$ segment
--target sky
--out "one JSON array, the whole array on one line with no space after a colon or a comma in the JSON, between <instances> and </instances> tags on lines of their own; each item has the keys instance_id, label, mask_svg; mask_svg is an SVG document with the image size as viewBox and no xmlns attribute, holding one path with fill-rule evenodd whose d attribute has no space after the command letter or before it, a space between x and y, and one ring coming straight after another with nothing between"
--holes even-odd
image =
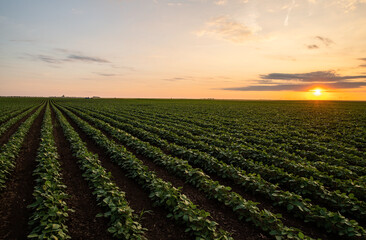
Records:
<instances>
[{"instance_id":1,"label":"sky","mask_svg":"<svg viewBox=\"0 0 366 240\"><path fill-rule=\"evenodd\" d=\"M72 96L89 97L93 96L125 98L204 98L227 99L326 100L366 100L366 0L185 0L62 0L0 0L0 96Z\"/></svg>"}]
</instances>

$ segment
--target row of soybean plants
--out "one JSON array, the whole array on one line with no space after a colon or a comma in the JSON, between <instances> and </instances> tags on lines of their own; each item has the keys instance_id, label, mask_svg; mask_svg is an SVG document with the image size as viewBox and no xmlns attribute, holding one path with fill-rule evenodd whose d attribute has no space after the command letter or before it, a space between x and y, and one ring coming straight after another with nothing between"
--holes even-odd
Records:
<instances>
[{"instance_id":1,"label":"row of soybean plants","mask_svg":"<svg viewBox=\"0 0 366 240\"><path fill-rule=\"evenodd\" d=\"M336 140L330 141L329 139L324 143L317 141L319 138L306 139L307 135L312 135L303 133L301 134L289 135L289 133L295 132L295 133L299 131L299 129L288 131L275 126L268 131L268 124L266 123L265 131L258 131L258 128L262 125L255 121L251 122L244 121L245 125L243 126L238 125L238 121L233 121L228 124L222 124L223 120L217 120L213 122L202 121L202 119L197 119L187 118L181 115L176 116L171 114L167 115L155 114L157 115L164 118L169 118L175 121L196 125L202 128L217 131L225 134L230 133L231 136L235 136L239 139L244 138L247 136L254 136L259 139L264 143L268 143L272 145L277 142L281 144L280 146L289 151L304 154L310 158L314 158L314 156L322 155L327 157L330 160L337 160L329 156L333 156L346 161L350 161L355 164L358 164L358 160L364 158L365 154L358 151L354 148L347 147L343 148L340 147L341 143L337 142L337 145L331 143ZM291 144L282 140L284 139L291 139ZM154 114L153 112L146 111L147 115ZM317 160L321 162L322 158L315 158ZM141 112L143 110L138 109L137 112ZM304 146L307 151L303 151ZM326 143L326 147L322 145ZM306 144L301 144L305 141ZM263 138L264 135L267 138ZM221 124L214 124L219 123Z\"/></svg>"},{"instance_id":2,"label":"row of soybean plants","mask_svg":"<svg viewBox=\"0 0 366 240\"><path fill-rule=\"evenodd\" d=\"M34 198L34 202L27 207L34 209L29 221L32 230L28 237L29 238L44 239L66 239L70 238L67 227L65 223L68 217L68 213L73 210L68 208L65 200L68 196L65 192L66 187L62 182L62 178L60 174L60 164L58 161L58 156L57 151L53 137L53 130L49 105L47 104L43 120L41 131L41 137L40 146L38 147L36 160L37 166L32 174L35 176L35 185L33 194Z\"/></svg>"},{"instance_id":3,"label":"row of soybean plants","mask_svg":"<svg viewBox=\"0 0 366 240\"><path fill-rule=\"evenodd\" d=\"M104 115L78 108L77 113L94 122L88 115L95 117L119 129L127 132L168 152L172 155L186 160L190 163L200 167L210 173L214 173L221 177L230 179L235 183L243 187L244 190L250 191L260 195L270 200L275 204L285 208L296 217L308 222L316 223L319 227L323 227L329 232L341 235L358 236L365 234L365 230L361 227L353 220L349 220L338 213L328 211L327 209L312 204L300 196L296 194L280 190L277 186L266 181L256 174L249 174L242 170L220 161L209 155L196 150L189 149L175 144L172 144L160 138L168 138L174 142L179 142L177 135L172 140L170 133L166 131L161 135L157 135L151 132L143 130L148 129L159 133L159 129L150 127L141 123L135 124L137 122L130 121L131 124L122 122L122 119L112 114ZM113 129L107 125L99 122L99 125L129 146L134 147L130 142L132 138L127 135L120 136L120 132ZM151 158L151 153L149 153L149 146L143 146L143 151L138 152ZM155 159L161 159L164 154L157 154ZM84 112L84 114L79 113Z\"/></svg>"},{"instance_id":4,"label":"row of soybean plants","mask_svg":"<svg viewBox=\"0 0 366 240\"><path fill-rule=\"evenodd\" d=\"M125 145L134 150L135 152L153 160L157 164L163 166L173 173L195 186L207 196L216 200L230 207L238 215L239 219L251 222L261 229L278 238L285 237L291 238L291 237L300 239L307 238L302 232L297 229L284 226L278 216L266 210L261 210L257 207L257 203L243 199L239 194L232 192L230 188L219 184L213 180L199 169L193 167L185 160L174 158L165 154L158 148L152 146L148 143L142 141L120 130L113 127L109 124L78 111L77 114L81 116L94 124L98 127L109 133ZM63 110L91 137L95 140L97 144L101 144L96 137L99 133L105 139L109 139L97 130L90 131L91 128L86 121L83 120L65 108ZM108 151L108 143L104 148ZM138 161L132 154L130 156Z\"/></svg>"},{"instance_id":5,"label":"row of soybean plants","mask_svg":"<svg viewBox=\"0 0 366 240\"><path fill-rule=\"evenodd\" d=\"M293 163L302 163L306 160L310 160L307 164L308 167L314 166L320 170L326 172L333 174L335 177L343 179L350 178L356 179L360 175L364 175L366 172L366 163L364 154L360 156L352 155L339 151L339 146L335 149L327 149L316 144L312 141L304 142L304 137L300 143L297 139L283 137L279 138L279 133L271 134L258 133L254 129L251 133L246 131L244 135L240 128L240 134L228 134L228 131L234 131L232 127L219 131L220 134L212 134L219 128L220 124L217 124L205 131L195 128L194 132L201 131L198 136L202 136L203 133L206 138L206 131L215 139L222 138L221 143L225 141L227 147L227 141L235 142L235 146L247 146L251 149L270 154L275 157L291 159ZM171 123L179 125L183 120L178 121L175 117ZM281 140L280 144L270 140L272 135L275 140ZM291 146L297 146L301 149L291 150ZM192 123L189 126L185 125L181 126L184 130L188 127L192 127ZM272 163L281 163L276 158ZM314 153L313 150L318 148L322 148ZM150 114L144 118L152 118L151 114ZM332 156L335 152L339 152L336 156ZM142 117L138 115L134 115L137 117ZM355 164L357 166L349 165L351 164ZM287 164L288 161L282 164ZM364 166L363 168L359 166Z\"/></svg>"},{"instance_id":6,"label":"row of soybean plants","mask_svg":"<svg viewBox=\"0 0 366 240\"><path fill-rule=\"evenodd\" d=\"M252 173L259 174L263 179L280 185L283 189L288 189L295 193L312 199L321 204L332 208L353 218L360 220L364 219L366 215L366 209L365 202L359 200L351 195L343 194L336 191L329 191L317 181L316 181L311 178L298 177L292 174L287 173L282 169L271 166L268 166L254 162L249 159L244 159L237 153L223 149L219 155L214 155L217 159ZM137 120L133 121L114 115L114 119L121 123L119 127L135 132L137 131L136 127L142 127L146 130L153 131L159 133L159 137L154 137L157 139L162 138L169 139L170 141L190 149L198 149L209 154L214 150L217 151L219 147L213 147L207 144L198 145L197 141L184 141L182 136L177 136L172 134L173 128L168 131L162 131L158 128L154 128L138 122ZM202 146L207 146L207 149L202 148ZM215 157L209 156L213 159ZM189 159L193 157L188 157Z\"/></svg>"},{"instance_id":7,"label":"row of soybean plants","mask_svg":"<svg viewBox=\"0 0 366 240\"><path fill-rule=\"evenodd\" d=\"M109 153L112 159L127 172L129 177L133 179L140 185L149 192L150 199L157 205L166 208L169 212L169 217L186 225L186 231L190 233L198 239L231 239L228 233L216 227L217 223L209 219L209 213L197 208L185 195L181 194L179 190L173 187L170 183L166 182L159 178L138 160L123 147L110 140L99 131L93 128L83 121L75 117L72 119L100 146ZM65 134L71 144L74 154L78 157L86 172L91 173L95 172L87 165L93 164L95 168L101 168L97 156L92 154L88 151L86 146L59 110L55 108L57 116L61 124ZM117 213L132 213L132 209L127 211L121 207L112 207L116 203L112 203L113 197L103 197L104 192L113 193L107 190L111 187L105 186L96 186L95 192L102 203L112 204L111 212L104 213L105 216L110 216L112 220L116 217L111 216L112 211L117 211ZM133 229L141 231L144 230L136 223L132 223L136 225ZM114 233L115 228L108 229ZM103 178L107 177L104 170ZM118 225L119 229L125 226ZM131 236L126 239L134 239Z\"/></svg>"},{"instance_id":8,"label":"row of soybean plants","mask_svg":"<svg viewBox=\"0 0 366 240\"><path fill-rule=\"evenodd\" d=\"M341 181L349 179L356 179L361 175L365 175L366 171L366 167L354 166L350 166L347 162L337 159L334 161L341 166L331 165L332 161L327 158L328 162L319 161L315 162L307 161L303 158L294 154L291 154L286 151L275 146L264 146L261 139L251 136L247 136L235 139L235 144L228 144L228 140L233 141L232 137L225 134L220 136L211 133L211 131L207 132L200 132L199 135L193 135L187 131L187 126L179 126L179 124L175 122L167 124L166 120L155 120L163 125L161 126L170 129L171 124L181 131L179 134L184 134L197 141L202 141L208 144L226 148L235 151L240 151L248 157L263 161L281 167L285 166L296 174L307 177L314 175L313 178L318 178L327 183L331 182L334 185L339 185L339 181L334 183L333 177L342 179ZM144 121L151 121L151 116L147 117L141 116L135 116L134 119L144 119ZM189 129L193 131L197 131L197 129L190 125ZM343 183L344 187L350 183ZM127 114L131 119L131 113ZM251 142L255 140L255 144ZM331 177L327 175L334 175ZM247 140L249 137L250 141Z\"/></svg>"},{"instance_id":9,"label":"row of soybean plants","mask_svg":"<svg viewBox=\"0 0 366 240\"><path fill-rule=\"evenodd\" d=\"M277 146L291 153L295 153L312 161L321 161L332 162L336 164L342 164L342 162L358 165L361 164L366 165L365 157L365 153L363 153L354 148L342 148L338 141L333 138L333 141L329 140L326 146L322 146L322 143L318 141L318 138L307 139L307 134L303 133L298 136L290 134L291 133L300 131L299 129L291 130L283 129L276 126L265 132L258 131L258 127L262 125L268 127L268 123L263 121L261 122L267 124L262 124L255 122L253 127L247 126L251 123L245 122L245 128L236 128L229 124L228 128L224 125L211 123L206 129L208 128L210 132L213 130L221 129L221 133L225 134L230 133L231 137L236 137L236 140L244 140L249 136L251 141L259 141L260 145L270 144L270 146ZM199 120L196 119L188 121L191 124ZM180 117L180 122L185 120ZM331 144L334 142L338 144Z\"/></svg>"},{"instance_id":10,"label":"row of soybean plants","mask_svg":"<svg viewBox=\"0 0 366 240\"><path fill-rule=\"evenodd\" d=\"M91 153L88 150L85 143L81 140L79 136L63 116L58 109L54 108L58 120L63 130L65 136L69 142L73 153L78 160L78 163L83 172L83 176L87 181L95 196L99 205L103 208L104 212L97 215L99 217L105 217L109 219L109 227L107 230L115 237L121 239L145 239L144 234L145 230L137 220L138 217L130 207L125 197L125 193L119 189L117 185L111 180L111 175L102 167L97 155Z\"/></svg>"},{"instance_id":11,"label":"row of soybean plants","mask_svg":"<svg viewBox=\"0 0 366 240\"><path fill-rule=\"evenodd\" d=\"M45 99L37 98L14 98L0 97L0 124L1 124L13 117L30 108L41 105L44 100Z\"/></svg>"},{"instance_id":12,"label":"row of soybean plants","mask_svg":"<svg viewBox=\"0 0 366 240\"><path fill-rule=\"evenodd\" d=\"M26 116L37 108L37 106L35 106L25 111L20 110L15 112L14 113L7 116L8 119L6 119L7 121L0 125L0 136L6 132L7 130L21 119Z\"/></svg>"},{"instance_id":13,"label":"row of soybean plants","mask_svg":"<svg viewBox=\"0 0 366 240\"><path fill-rule=\"evenodd\" d=\"M189 137L191 134L185 129L179 129L175 127L172 127L172 124L164 124L164 121L154 120L154 122L160 122L159 128L165 128L168 132L175 131L178 135L182 135L193 140L196 144L195 148L207 149L203 150L210 153L214 156L220 158L230 158L252 159L256 162L263 162L269 168L276 169L280 168L284 169L288 172L301 177L310 178L317 180L324 186L334 190L340 190L343 192L354 195L361 199L365 199L366 193L366 186L360 181L349 179L338 179L331 175L327 174L327 172L321 172L307 163L307 161L295 161L286 159L281 156L277 156L274 154L284 152L279 149L276 151L274 147L271 152L261 149L262 148L259 144L257 148L253 148L247 145L241 144L228 144L224 141L218 140L213 137L208 141L208 137ZM210 132L201 133L201 134L210 135ZM195 131L192 125L189 130ZM142 120L149 122L148 118ZM319 163L319 165L328 165L323 163ZM356 169L362 169L362 167L356 167ZM141 118L133 118L137 120L142 119ZM271 164L275 164L277 166L272 166Z\"/></svg>"},{"instance_id":14,"label":"row of soybean plants","mask_svg":"<svg viewBox=\"0 0 366 240\"><path fill-rule=\"evenodd\" d=\"M6 181L13 170L15 166L15 161L19 154L21 147L28 132L34 121L40 113L44 106L44 105L38 107L38 110L30 116L27 120L22 123L16 131L9 139L0 149L0 191L4 190L6 183Z\"/></svg>"}]
</instances>

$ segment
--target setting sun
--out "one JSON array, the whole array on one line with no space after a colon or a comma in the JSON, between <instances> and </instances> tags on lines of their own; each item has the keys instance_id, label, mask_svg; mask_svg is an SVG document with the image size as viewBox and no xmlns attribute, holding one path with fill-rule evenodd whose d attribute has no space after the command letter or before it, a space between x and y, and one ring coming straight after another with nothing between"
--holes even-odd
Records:
<instances>
[{"instance_id":1,"label":"setting sun","mask_svg":"<svg viewBox=\"0 0 366 240\"><path fill-rule=\"evenodd\" d=\"M313 93L315 96L319 96L322 95L322 90L320 89L315 89L314 91L313 89Z\"/></svg>"}]
</instances>

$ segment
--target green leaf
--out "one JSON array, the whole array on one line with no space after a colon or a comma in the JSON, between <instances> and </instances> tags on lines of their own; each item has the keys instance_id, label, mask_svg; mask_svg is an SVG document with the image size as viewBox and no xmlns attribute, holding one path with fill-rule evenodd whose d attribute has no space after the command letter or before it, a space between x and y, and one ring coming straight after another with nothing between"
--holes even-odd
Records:
<instances>
[{"instance_id":1,"label":"green leaf","mask_svg":"<svg viewBox=\"0 0 366 240\"><path fill-rule=\"evenodd\" d=\"M305 237L303 233L301 231L300 233L299 231L298 236L300 239L304 239Z\"/></svg>"}]
</instances>

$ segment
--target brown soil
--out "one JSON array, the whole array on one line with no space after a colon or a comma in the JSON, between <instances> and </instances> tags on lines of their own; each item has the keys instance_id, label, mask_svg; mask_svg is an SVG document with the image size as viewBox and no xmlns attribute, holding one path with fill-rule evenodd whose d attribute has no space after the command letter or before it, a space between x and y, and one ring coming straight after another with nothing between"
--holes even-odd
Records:
<instances>
[{"instance_id":1,"label":"brown soil","mask_svg":"<svg viewBox=\"0 0 366 240\"><path fill-rule=\"evenodd\" d=\"M144 228L147 228L146 237L151 240L169 240L167 239L182 240L188 239L192 238L183 231L185 230L184 226L179 225L165 216L169 213L165 209L158 207L154 207L148 195L141 187L130 178L126 177L126 173L116 164L112 162L108 156L97 146L80 129L65 113L64 115L72 126L78 133L82 140L87 143L88 151L98 154L98 155L103 167L108 171L112 173L113 179L120 189L126 193L126 198L130 204L131 208L135 210L137 214L143 214L140 221Z\"/></svg>"},{"instance_id":2,"label":"brown soil","mask_svg":"<svg viewBox=\"0 0 366 240\"><path fill-rule=\"evenodd\" d=\"M28 228L28 220L32 213L31 209L26 207L33 202L33 197L32 195L34 187L34 180L32 173L36 166L36 161L35 161L40 140L40 131L43 118L44 108L31 127L26 137L18 157L16 160L16 165L14 170L8 180L6 187L0 196L0 239L26 239L26 237L29 233Z\"/></svg>"},{"instance_id":3,"label":"brown soil","mask_svg":"<svg viewBox=\"0 0 366 240\"><path fill-rule=\"evenodd\" d=\"M69 143L63 134L62 128L61 127L56 119L54 111L52 111L52 120L54 128L54 136L59 156L60 156L61 172L63 178L63 182L67 187L66 192L69 196L65 203L76 212L69 212L69 219L66 225L68 226L69 234L73 239L98 239L102 240L107 239L113 239L111 235L107 232L108 224L108 220L105 218L96 218L95 216L99 213L103 212L101 208L97 205L96 197L92 195L92 191L89 187L86 180L82 176L82 172L77 163L77 159L72 154Z\"/></svg>"},{"instance_id":4,"label":"brown soil","mask_svg":"<svg viewBox=\"0 0 366 240\"><path fill-rule=\"evenodd\" d=\"M38 108L32 111L28 114L13 125L5 132L3 134L0 138L0 146L1 146L7 142L11 136L12 135L15 133L18 128L29 116L35 112ZM20 113L21 114L24 112Z\"/></svg>"},{"instance_id":5,"label":"brown soil","mask_svg":"<svg viewBox=\"0 0 366 240\"><path fill-rule=\"evenodd\" d=\"M201 192L196 188L183 180L170 173L163 167L157 165L150 160L138 154L133 150L125 146L126 148L147 165L150 171L154 171L157 175L159 177L168 182L170 182L176 187L182 187L182 193L189 197L193 203L211 214L212 220L216 221L219 225L219 227L231 233L234 239L269 239L269 237L262 231L251 224L244 221L240 221L235 213L231 209L227 207L223 204L213 199L208 199L205 194ZM99 129L107 136L119 143L119 141L106 132Z\"/></svg>"}]
</instances>

